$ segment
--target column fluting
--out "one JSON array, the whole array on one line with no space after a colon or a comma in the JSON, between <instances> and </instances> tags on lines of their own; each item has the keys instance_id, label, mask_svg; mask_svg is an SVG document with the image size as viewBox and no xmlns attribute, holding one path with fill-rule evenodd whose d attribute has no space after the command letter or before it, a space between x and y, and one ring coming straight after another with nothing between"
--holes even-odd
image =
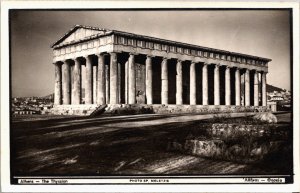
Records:
<instances>
[{"instance_id":1,"label":"column fluting","mask_svg":"<svg viewBox=\"0 0 300 193\"><path fill-rule=\"evenodd\" d=\"M118 100L120 104L121 102L121 67L122 69L121 64L122 63L118 62L118 69L117 73L118 71L117 75L118 73L118 79L117 77L118 81L117 79L118 83Z\"/></svg>"},{"instance_id":2,"label":"column fluting","mask_svg":"<svg viewBox=\"0 0 300 193\"><path fill-rule=\"evenodd\" d=\"M151 79L153 79L152 75L153 77L152 62L152 56L147 55L146 62L146 96L147 104L153 104L153 89L152 91L153 84L153 80Z\"/></svg>"},{"instance_id":3,"label":"column fluting","mask_svg":"<svg viewBox=\"0 0 300 193\"><path fill-rule=\"evenodd\" d=\"M105 87L106 85L105 90L106 95L105 100L106 98L105 102L106 104L110 104L110 66L109 64L105 64Z\"/></svg>"},{"instance_id":4,"label":"column fluting","mask_svg":"<svg viewBox=\"0 0 300 193\"><path fill-rule=\"evenodd\" d=\"M254 106L259 106L259 84L258 75L257 71L255 71L254 76Z\"/></svg>"},{"instance_id":5,"label":"column fluting","mask_svg":"<svg viewBox=\"0 0 300 193\"><path fill-rule=\"evenodd\" d=\"M54 62L55 68L55 81L54 98L54 105L61 105L62 103L62 64L58 62L56 62L55 64Z\"/></svg>"},{"instance_id":6,"label":"column fluting","mask_svg":"<svg viewBox=\"0 0 300 193\"><path fill-rule=\"evenodd\" d=\"M266 87L267 83L266 76L266 72L262 72L261 76L262 84L262 106L267 106L267 96Z\"/></svg>"},{"instance_id":7,"label":"column fluting","mask_svg":"<svg viewBox=\"0 0 300 193\"><path fill-rule=\"evenodd\" d=\"M119 103L118 98L119 100L118 93L118 70L117 57L117 53L111 52L110 55L110 104L117 104Z\"/></svg>"},{"instance_id":8,"label":"column fluting","mask_svg":"<svg viewBox=\"0 0 300 193\"><path fill-rule=\"evenodd\" d=\"M161 104L168 104L168 67L167 58L163 58L161 65Z\"/></svg>"},{"instance_id":9,"label":"column fluting","mask_svg":"<svg viewBox=\"0 0 300 193\"><path fill-rule=\"evenodd\" d=\"M86 69L85 86L85 104L92 104L93 100L93 75L92 70L93 72L92 62L92 58L90 56L86 56L85 58L86 62Z\"/></svg>"},{"instance_id":10,"label":"column fluting","mask_svg":"<svg viewBox=\"0 0 300 193\"><path fill-rule=\"evenodd\" d=\"M81 104L81 63L79 58L77 58L73 61L75 62L74 67L73 73L74 81L74 85L73 89L74 88L73 92L74 100L72 100L72 104Z\"/></svg>"},{"instance_id":11,"label":"column fluting","mask_svg":"<svg viewBox=\"0 0 300 193\"><path fill-rule=\"evenodd\" d=\"M220 105L220 90L219 73L220 75L219 70L220 66L216 64L214 70L214 105Z\"/></svg>"},{"instance_id":12,"label":"column fluting","mask_svg":"<svg viewBox=\"0 0 300 193\"><path fill-rule=\"evenodd\" d=\"M106 103L106 67L104 57L105 57L104 54L99 54L97 55L98 59L98 63L97 80L98 78L97 84L98 82L97 89L97 104L98 104L102 105Z\"/></svg>"},{"instance_id":13,"label":"column fluting","mask_svg":"<svg viewBox=\"0 0 300 193\"><path fill-rule=\"evenodd\" d=\"M64 74L63 91L63 104L71 104L71 66L70 61L66 61L68 60L64 61Z\"/></svg>"},{"instance_id":14,"label":"column fluting","mask_svg":"<svg viewBox=\"0 0 300 193\"><path fill-rule=\"evenodd\" d=\"M208 105L208 71L207 67L208 69L208 64L204 63L202 70L202 96L203 94L202 99L202 105Z\"/></svg>"},{"instance_id":15,"label":"column fluting","mask_svg":"<svg viewBox=\"0 0 300 193\"><path fill-rule=\"evenodd\" d=\"M176 104L180 105L183 104L183 98L182 96L183 92L183 88L182 79L183 81L182 72L182 61L178 60L176 66Z\"/></svg>"},{"instance_id":16,"label":"column fluting","mask_svg":"<svg viewBox=\"0 0 300 193\"><path fill-rule=\"evenodd\" d=\"M225 105L231 105L231 91L230 76L230 68L231 67L227 66L225 72Z\"/></svg>"},{"instance_id":17,"label":"column fluting","mask_svg":"<svg viewBox=\"0 0 300 193\"><path fill-rule=\"evenodd\" d=\"M98 63L94 64L93 65L93 104L97 104L98 88Z\"/></svg>"},{"instance_id":18,"label":"column fluting","mask_svg":"<svg viewBox=\"0 0 300 193\"><path fill-rule=\"evenodd\" d=\"M191 62L190 69L190 105L196 105L196 71L195 64L196 66L195 62Z\"/></svg>"},{"instance_id":19,"label":"column fluting","mask_svg":"<svg viewBox=\"0 0 300 193\"><path fill-rule=\"evenodd\" d=\"M246 69L245 76L245 98L244 96L245 100L245 106L250 106L250 74L249 69Z\"/></svg>"},{"instance_id":20,"label":"column fluting","mask_svg":"<svg viewBox=\"0 0 300 193\"><path fill-rule=\"evenodd\" d=\"M135 104L136 102L136 81L135 64L135 57L133 53L131 53L129 54L128 65L128 103L131 104Z\"/></svg>"},{"instance_id":21,"label":"column fluting","mask_svg":"<svg viewBox=\"0 0 300 193\"><path fill-rule=\"evenodd\" d=\"M241 91L241 82L240 69L238 68L236 68L235 75L235 104L236 106L240 106L241 104L241 96L240 91L241 93L240 89Z\"/></svg>"}]
</instances>

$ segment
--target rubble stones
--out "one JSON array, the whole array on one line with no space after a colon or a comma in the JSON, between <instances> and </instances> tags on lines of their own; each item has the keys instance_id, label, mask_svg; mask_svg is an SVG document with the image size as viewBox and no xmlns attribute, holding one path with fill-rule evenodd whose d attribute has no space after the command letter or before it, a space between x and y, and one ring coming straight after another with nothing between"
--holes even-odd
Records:
<instances>
[{"instance_id":1,"label":"rubble stones","mask_svg":"<svg viewBox=\"0 0 300 193\"><path fill-rule=\"evenodd\" d=\"M270 123L277 123L277 117L273 114L270 112L261 112L263 113L259 113L252 118L262 121L264 121Z\"/></svg>"}]
</instances>

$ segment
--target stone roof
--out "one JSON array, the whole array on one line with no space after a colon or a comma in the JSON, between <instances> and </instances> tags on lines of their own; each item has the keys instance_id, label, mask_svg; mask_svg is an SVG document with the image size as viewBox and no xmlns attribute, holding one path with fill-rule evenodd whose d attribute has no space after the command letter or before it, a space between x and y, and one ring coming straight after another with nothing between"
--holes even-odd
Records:
<instances>
[{"instance_id":1,"label":"stone roof","mask_svg":"<svg viewBox=\"0 0 300 193\"><path fill-rule=\"evenodd\" d=\"M185 47L190 48L206 51L216 52L222 54L227 54L255 59L262 60L268 62L272 61L271 59L245 54L240 53L236 52L232 52L224 50L212 48L196 45L181 42L170 40L164 39L148 36L131 33L122 31L115 30L111 30L102 28L87 26L80 25L76 25L72 28L55 42L51 47L54 48L59 44L72 33L79 28L91 29L101 31L105 33L103 34L98 34L89 36L72 43L73 44L86 41L100 37L109 35L113 34L120 35L128 37L131 37L136 39L149 40L160 43L163 43L171 45L176 45ZM59 47L64 46L63 44Z\"/></svg>"}]
</instances>

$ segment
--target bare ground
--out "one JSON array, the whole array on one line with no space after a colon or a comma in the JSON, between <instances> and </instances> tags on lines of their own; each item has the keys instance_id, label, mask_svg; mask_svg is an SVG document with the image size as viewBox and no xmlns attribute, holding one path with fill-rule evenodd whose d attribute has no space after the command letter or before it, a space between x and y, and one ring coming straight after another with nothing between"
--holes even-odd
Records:
<instances>
[{"instance_id":1,"label":"bare ground","mask_svg":"<svg viewBox=\"0 0 300 193\"><path fill-rule=\"evenodd\" d=\"M181 132L191 124L204 119L210 118L214 115L135 115L133 116L97 117L98 118L76 117L48 117L13 119L11 127L11 148L12 168L13 176L42 175L52 176L69 175L91 176L106 175L168 175L185 174L189 175L220 174L282 174L290 172L286 167L283 167L281 163L277 164L270 164L266 163L251 165L218 160L212 160L180 153L167 151L167 144L168 136ZM291 113L277 114L280 124L290 124ZM280 162L281 157L277 157L276 161ZM236 114L235 116L240 116L243 114Z\"/></svg>"}]
</instances>

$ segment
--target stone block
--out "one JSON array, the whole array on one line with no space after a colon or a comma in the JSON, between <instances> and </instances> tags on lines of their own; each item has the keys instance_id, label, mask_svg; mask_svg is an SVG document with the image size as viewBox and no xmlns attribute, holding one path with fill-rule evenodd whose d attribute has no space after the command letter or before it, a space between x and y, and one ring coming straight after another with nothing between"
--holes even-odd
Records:
<instances>
[{"instance_id":1,"label":"stone block","mask_svg":"<svg viewBox=\"0 0 300 193\"><path fill-rule=\"evenodd\" d=\"M277 117L273 114L270 112L262 112L264 113L259 113L252 118L262 121L264 121L270 123L277 123Z\"/></svg>"},{"instance_id":2,"label":"stone block","mask_svg":"<svg viewBox=\"0 0 300 193\"><path fill-rule=\"evenodd\" d=\"M210 139L212 140L206 139L208 140L186 140L184 147L184 148L187 152L192 154L195 155L206 157L218 157L222 154L223 150L224 142L220 140Z\"/></svg>"}]
</instances>

